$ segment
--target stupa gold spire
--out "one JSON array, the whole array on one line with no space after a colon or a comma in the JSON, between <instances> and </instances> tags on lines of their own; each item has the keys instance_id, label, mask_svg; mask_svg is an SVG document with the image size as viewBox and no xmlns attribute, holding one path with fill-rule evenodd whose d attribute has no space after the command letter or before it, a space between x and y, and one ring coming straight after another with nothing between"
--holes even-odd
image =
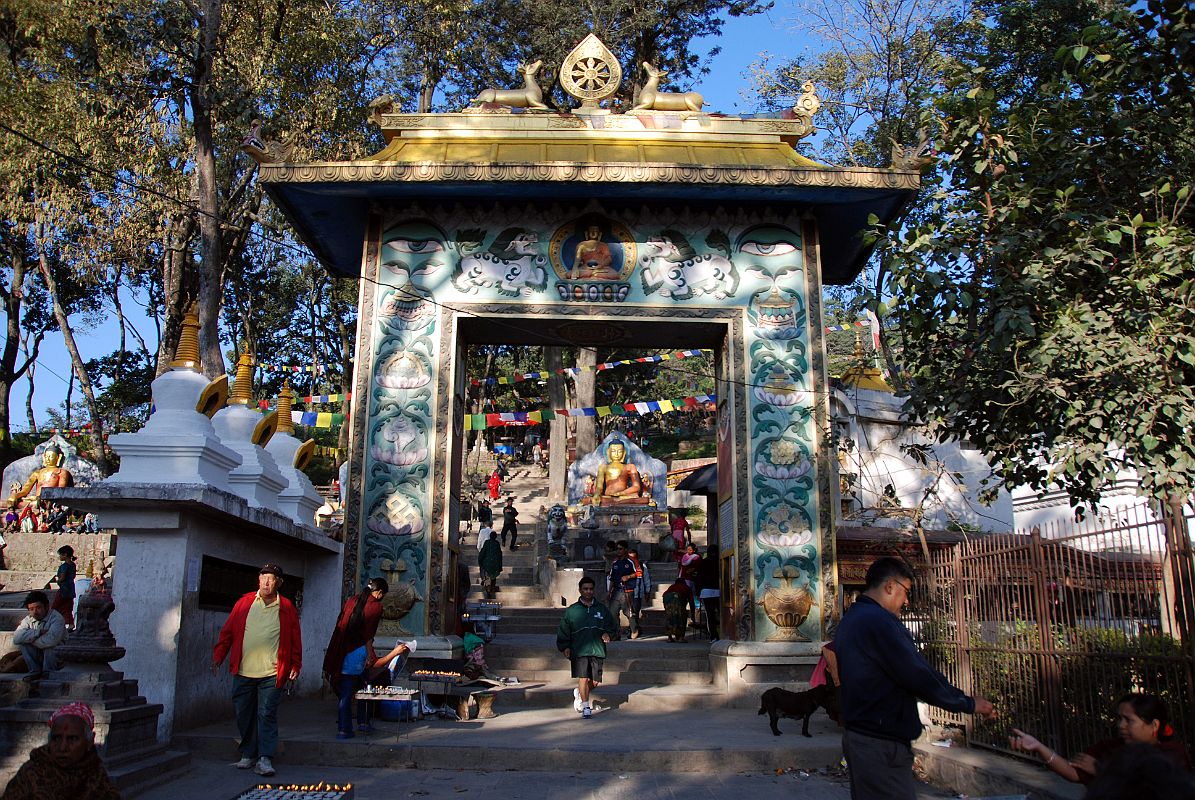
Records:
<instances>
[{"instance_id":1,"label":"stupa gold spire","mask_svg":"<svg viewBox=\"0 0 1195 800\"><path fill-rule=\"evenodd\" d=\"M295 429L291 414L295 395L289 384L289 379L286 379L283 387L279 393L277 405L278 419L277 431L281 433L293 434Z\"/></svg>"},{"instance_id":2,"label":"stupa gold spire","mask_svg":"<svg viewBox=\"0 0 1195 800\"><path fill-rule=\"evenodd\" d=\"M183 319L180 337L174 358L170 363L170 367L174 369L189 369L197 371L200 369L200 362L198 340L198 333L200 326L197 310L197 306L193 304L186 312Z\"/></svg>"},{"instance_id":3,"label":"stupa gold spire","mask_svg":"<svg viewBox=\"0 0 1195 800\"><path fill-rule=\"evenodd\" d=\"M844 384L858 388L891 393L895 392L886 381L882 373L874 364L868 365L868 357L864 349L861 331L856 331L856 342L852 358L853 362L852 366L845 370L842 375L842 380Z\"/></svg>"},{"instance_id":4,"label":"stupa gold spire","mask_svg":"<svg viewBox=\"0 0 1195 800\"><path fill-rule=\"evenodd\" d=\"M253 360L246 347L238 359L235 380L232 392L227 402L229 406L236 404L248 406L252 403L252 384Z\"/></svg>"}]
</instances>

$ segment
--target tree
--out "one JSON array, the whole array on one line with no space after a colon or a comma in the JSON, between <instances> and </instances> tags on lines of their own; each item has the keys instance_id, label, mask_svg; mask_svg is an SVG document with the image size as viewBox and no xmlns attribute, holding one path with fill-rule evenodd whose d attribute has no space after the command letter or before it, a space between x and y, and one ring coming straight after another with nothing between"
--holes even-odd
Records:
<instances>
[{"instance_id":1,"label":"tree","mask_svg":"<svg viewBox=\"0 0 1195 800\"><path fill-rule=\"evenodd\" d=\"M1075 505L1095 503L1120 469L1136 469L1144 491L1158 498L1191 492L1195 477L1195 229L1190 199L1195 171L1195 10L1181 0L1150 0L1130 10L1118 6L1091 20L1074 41L1059 49L1031 95L1009 70L1004 45L1017 40L1015 26L1033 18L996 19L985 43L922 122L933 131L939 166L926 180L926 199L908 219L877 231L879 244L892 266L895 316L906 345L904 366L912 378L907 409L935 425L939 438L967 438L988 454L994 478L1005 486L1062 487Z\"/></svg>"},{"instance_id":2,"label":"tree","mask_svg":"<svg viewBox=\"0 0 1195 800\"><path fill-rule=\"evenodd\" d=\"M915 141L920 109L936 89L940 89L953 52L966 37L970 24L964 4L955 0L849 0L843 4L821 0L802 2L801 28L823 43L811 56L798 56L775 63L767 56L752 66L756 95L770 108L791 107L804 91L803 84L813 81L822 103L817 122L822 134L812 141L814 157L833 163L878 167L888 165L893 143L909 144Z\"/></svg>"}]
</instances>

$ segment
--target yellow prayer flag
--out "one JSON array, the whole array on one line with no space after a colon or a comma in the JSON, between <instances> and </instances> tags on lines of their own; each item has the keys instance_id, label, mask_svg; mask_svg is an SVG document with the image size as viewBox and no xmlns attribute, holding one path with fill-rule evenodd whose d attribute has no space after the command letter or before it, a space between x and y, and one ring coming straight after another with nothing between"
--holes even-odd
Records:
<instances>
[{"instance_id":1,"label":"yellow prayer flag","mask_svg":"<svg viewBox=\"0 0 1195 800\"><path fill-rule=\"evenodd\" d=\"M332 412L317 412L316 427L323 428L330 428L332 424Z\"/></svg>"},{"instance_id":2,"label":"yellow prayer flag","mask_svg":"<svg viewBox=\"0 0 1195 800\"><path fill-rule=\"evenodd\" d=\"M673 403L669 400L663 400L663 399L659 401L660 411L663 412L670 412L675 410Z\"/></svg>"},{"instance_id":3,"label":"yellow prayer flag","mask_svg":"<svg viewBox=\"0 0 1195 800\"><path fill-rule=\"evenodd\" d=\"M598 417L603 417L611 415L611 408L608 406L598 406L596 409L596 413Z\"/></svg>"}]
</instances>

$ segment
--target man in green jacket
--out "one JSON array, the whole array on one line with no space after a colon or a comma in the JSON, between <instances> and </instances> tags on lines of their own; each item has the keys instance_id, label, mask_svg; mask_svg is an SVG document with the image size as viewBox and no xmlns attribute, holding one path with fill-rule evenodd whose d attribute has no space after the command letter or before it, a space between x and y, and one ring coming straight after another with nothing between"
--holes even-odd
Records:
<instances>
[{"instance_id":1,"label":"man in green jacket","mask_svg":"<svg viewBox=\"0 0 1195 800\"><path fill-rule=\"evenodd\" d=\"M578 680L578 687L574 691L574 709L587 719L593 717L589 694L600 684L602 677L603 661L606 656L606 646L615 630L615 620L607 607L595 599L595 580L584 576L579 582L580 599L566 609L557 633L557 647L571 662L571 675Z\"/></svg>"}]
</instances>

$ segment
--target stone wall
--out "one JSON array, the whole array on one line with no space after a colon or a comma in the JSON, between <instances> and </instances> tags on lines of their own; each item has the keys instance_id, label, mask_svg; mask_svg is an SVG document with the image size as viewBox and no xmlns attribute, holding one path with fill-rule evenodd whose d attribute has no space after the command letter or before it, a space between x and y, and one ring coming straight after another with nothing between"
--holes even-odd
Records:
<instances>
[{"instance_id":1,"label":"stone wall","mask_svg":"<svg viewBox=\"0 0 1195 800\"><path fill-rule=\"evenodd\" d=\"M117 538L114 531L108 530L96 533L49 533L19 532L9 534L5 537L7 545L4 551L5 569L0 579L6 591L18 591L42 588L48 579L56 573L59 563L57 549L65 545L71 546L75 552L79 577L85 576L89 562L94 562L97 571L106 556L114 555Z\"/></svg>"}]
</instances>

